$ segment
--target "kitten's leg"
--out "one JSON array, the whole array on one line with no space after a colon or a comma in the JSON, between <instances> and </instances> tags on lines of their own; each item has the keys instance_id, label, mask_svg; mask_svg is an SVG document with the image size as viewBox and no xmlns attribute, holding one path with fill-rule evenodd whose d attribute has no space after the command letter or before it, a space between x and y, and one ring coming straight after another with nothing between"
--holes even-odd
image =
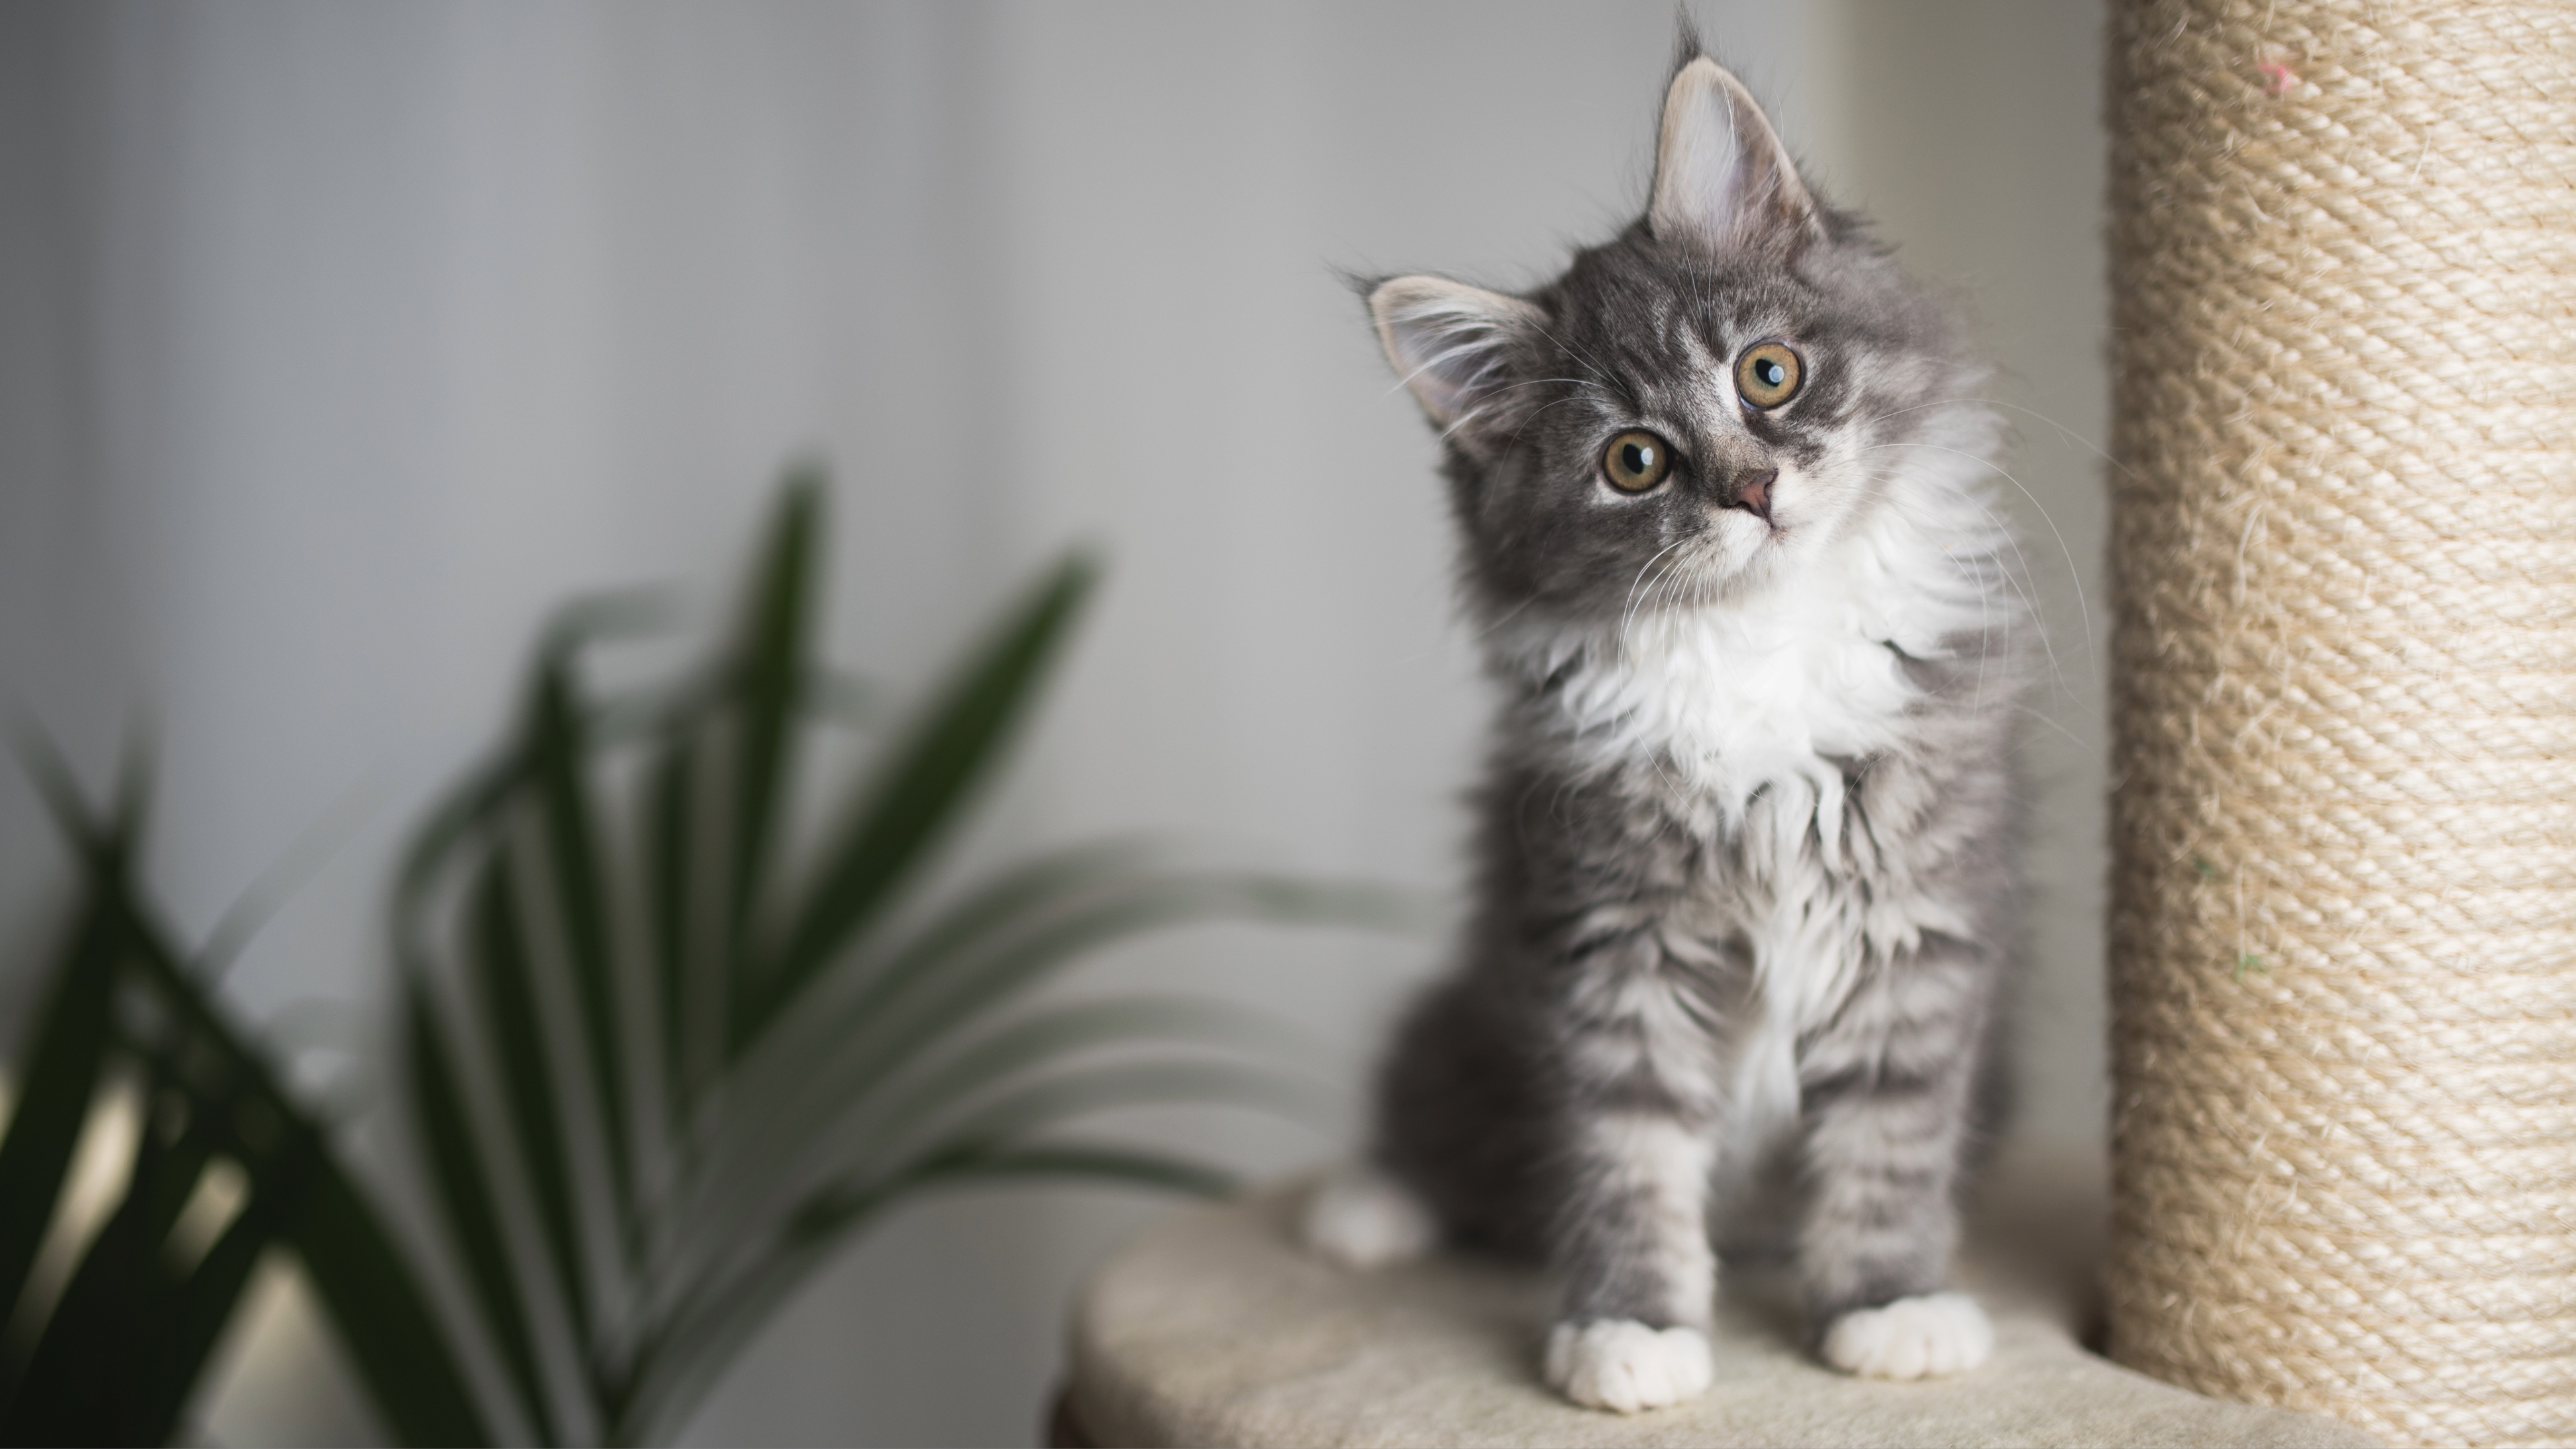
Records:
<instances>
[{"instance_id":1,"label":"kitten's leg","mask_svg":"<svg viewBox=\"0 0 2576 1449\"><path fill-rule=\"evenodd\" d=\"M1703 1026L1703 1004L1685 997L1710 963L1671 961L1651 933L1642 933L1576 967L1586 985L1571 994L1563 1068L1568 1101L1559 1117L1566 1177L1553 1254L1567 1281L1563 1310L1546 1348L1547 1381L1581 1404L1633 1413L1698 1396L1713 1378L1706 1332L1713 1309L1717 1265L1707 1219L1721 1105L1716 1055Z\"/></svg>"},{"instance_id":2,"label":"kitten's leg","mask_svg":"<svg viewBox=\"0 0 2576 1449\"><path fill-rule=\"evenodd\" d=\"M1967 1295L1943 1291L1957 1227L1953 1193L1968 1129L1972 1091L1984 1042L1991 968L1966 947L1947 943L1878 967L1801 1055L1803 1145L1809 1194L1799 1250L1811 1325L1826 1361L1856 1375L1904 1379L1961 1372L1983 1362L1992 1348L1992 1327Z\"/></svg>"},{"instance_id":3,"label":"kitten's leg","mask_svg":"<svg viewBox=\"0 0 2576 1449\"><path fill-rule=\"evenodd\" d=\"M1696 1397L1707 1389L1714 1372L1706 1334L1713 1305L1717 1265L1706 1228L1707 1184L1714 1156L1708 1128L1677 1113L1635 1108L1596 1109L1575 1127L1569 1200L1560 1228L1558 1254L1568 1281L1563 1309L1547 1343L1544 1368L1548 1382L1578 1403L1627 1413Z\"/></svg>"},{"instance_id":4,"label":"kitten's leg","mask_svg":"<svg viewBox=\"0 0 2576 1449\"><path fill-rule=\"evenodd\" d=\"M1365 1161L1335 1175L1309 1201L1303 1226L1306 1242L1322 1255L1351 1267L1372 1267L1416 1256L1442 1241L1509 1258L1534 1261L1543 1251L1548 1202L1543 1107L1533 1086L1535 1053L1517 1037L1513 1013L1497 1004L1509 992L1471 971L1438 982L1407 1010L1379 1079L1370 1149Z\"/></svg>"}]
</instances>

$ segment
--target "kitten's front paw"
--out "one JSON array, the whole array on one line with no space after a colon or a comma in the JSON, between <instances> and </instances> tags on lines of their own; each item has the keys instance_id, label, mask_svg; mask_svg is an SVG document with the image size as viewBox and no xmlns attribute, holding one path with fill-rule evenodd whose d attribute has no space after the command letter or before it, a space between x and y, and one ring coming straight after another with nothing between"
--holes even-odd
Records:
<instances>
[{"instance_id":1,"label":"kitten's front paw","mask_svg":"<svg viewBox=\"0 0 2576 1449\"><path fill-rule=\"evenodd\" d=\"M1975 1301L1963 1293L1947 1292L1896 1299L1881 1306L1847 1312L1833 1322L1822 1342L1822 1354L1831 1365L1859 1376L1903 1380L1960 1373L1984 1363L1993 1348L1993 1331L1985 1314Z\"/></svg>"},{"instance_id":2,"label":"kitten's front paw","mask_svg":"<svg viewBox=\"0 0 2576 1449\"><path fill-rule=\"evenodd\" d=\"M1683 1326L1658 1330L1633 1320L1604 1320L1581 1324L1562 1322L1553 1328L1546 1346L1544 1369L1547 1382L1579 1405L1630 1413L1662 1407L1700 1396L1713 1382L1713 1364L1708 1339L1697 1330Z\"/></svg>"},{"instance_id":3,"label":"kitten's front paw","mask_svg":"<svg viewBox=\"0 0 2576 1449\"><path fill-rule=\"evenodd\" d=\"M1347 1267L1367 1269L1418 1258L1434 1246L1439 1231L1431 1213L1409 1191L1382 1173L1363 1166L1338 1173L1319 1187L1308 1202L1302 1230L1307 1243L1315 1252Z\"/></svg>"}]
</instances>

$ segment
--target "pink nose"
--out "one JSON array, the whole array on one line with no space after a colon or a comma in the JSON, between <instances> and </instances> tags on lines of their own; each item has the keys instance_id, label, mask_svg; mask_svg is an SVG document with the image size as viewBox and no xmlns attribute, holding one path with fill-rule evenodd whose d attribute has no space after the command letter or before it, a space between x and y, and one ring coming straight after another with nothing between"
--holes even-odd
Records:
<instances>
[{"instance_id":1,"label":"pink nose","mask_svg":"<svg viewBox=\"0 0 2576 1449\"><path fill-rule=\"evenodd\" d=\"M1770 491L1777 478L1777 469L1763 469L1741 475L1729 506L1745 509L1760 517L1767 524L1770 520Z\"/></svg>"}]
</instances>

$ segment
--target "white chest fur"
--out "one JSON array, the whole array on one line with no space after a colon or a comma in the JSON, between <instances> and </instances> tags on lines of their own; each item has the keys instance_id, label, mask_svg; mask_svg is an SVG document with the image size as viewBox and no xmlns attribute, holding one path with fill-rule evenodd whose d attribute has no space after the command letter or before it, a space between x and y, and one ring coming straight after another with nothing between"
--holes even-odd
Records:
<instances>
[{"instance_id":1,"label":"white chest fur","mask_svg":"<svg viewBox=\"0 0 2576 1449\"><path fill-rule=\"evenodd\" d=\"M1839 792L1842 763L1894 747L1911 691L1895 654L1856 609L1844 607L1809 613L1810 599L1772 597L1745 605L1639 619L1594 665L1571 674L1560 699L1589 746L1677 773L1672 783L1709 801L1733 833L1756 794L1769 790L1805 795L1809 810Z\"/></svg>"},{"instance_id":2,"label":"white chest fur","mask_svg":"<svg viewBox=\"0 0 2576 1449\"><path fill-rule=\"evenodd\" d=\"M1953 552L1924 537L1883 534L1854 540L1839 555L1750 598L1721 605L1637 615L1617 628L1534 639L1520 663L1556 678L1554 733L1581 767L1645 766L1658 792L1734 853L1730 904L1753 947L1761 1001L1737 1033L1726 1160L1747 1165L1795 1120L1798 1098L1794 1042L1839 1007L1866 952L1949 921L1939 902L1892 900L1883 881L1858 889L1843 847L1846 767L1906 745L1909 713L1919 696L1902 658L1938 659L1952 640L1986 634L1993 604Z\"/></svg>"},{"instance_id":3,"label":"white chest fur","mask_svg":"<svg viewBox=\"0 0 2576 1449\"><path fill-rule=\"evenodd\" d=\"M1739 899L1760 985L1758 1012L1736 1036L1732 1123L1722 1152L1738 1173L1749 1169L1795 1121L1798 1099L1795 1042L1802 1032L1834 1011L1847 990L1859 952L1841 850L1846 765L1899 746L1913 687L1866 600L1801 592L1730 610L1675 616L1629 627L1622 654L1605 668L1568 681L1567 706L1609 728L1585 732L1613 748L1655 760L1665 779L1698 798L1740 855Z\"/></svg>"},{"instance_id":4,"label":"white chest fur","mask_svg":"<svg viewBox=\"0 0 2576 1449\"><path fill-rule=\"evenodd\" d=\"M1899 746L1914 690L1897 651L1929 658L1938 652L1952 609L1924 606L1954 592L1938 557L1909 569L1887 567L1887 550L1858 547L1748 598L1692 609L1636 613L1614 630L1594 629L1543 640L1536 662L1563 681L1554 697L1563 738L1586 766L1650 765L1662 781L1710 809L1722 834L1739 838L1756 797L1769 797L1766 822L1790 845L1821 817L1829 856L1834 853L1845 765Z\"/></svg>"}]
</instances>

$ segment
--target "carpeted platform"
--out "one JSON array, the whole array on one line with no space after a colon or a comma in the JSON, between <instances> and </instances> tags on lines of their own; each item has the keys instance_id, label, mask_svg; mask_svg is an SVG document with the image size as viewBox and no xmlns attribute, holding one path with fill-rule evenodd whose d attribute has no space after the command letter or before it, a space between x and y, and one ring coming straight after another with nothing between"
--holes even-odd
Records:
<instances>
[{"instance_id":1,"label":"carpeted platform","mask_svg":"<svg viewBox=\"0 0 2576 1449\"><path fill-rule=\"evenodd\" d=\"M2100 1206L2085 1173L2056 1168L2003 1173L1975 1221L1959 1277L1994 1314L1998 1350L1985 1367L1952 1380L1906 1384L1857 1381L1823 1368L1800 1350L1797 1316L1782 1273L1731 1269L1717 1330L1717 1384L1702 1400L1629 1418L1570 1406L1538 1382L1536 1360L1548 1292L1538 1278L1449 1258L1367 1276L1344 1272L1304 1254L1289 1232L1306 1184L1290 1184L1245 1201L1183 1211L1148 1232L1100 1270L1077 1305L1072 1331L1072 1377L1056 1430L1060 1439L1099 1445L2050 1446L2354 1446L2374 1441L2333 1419L2214 1401L2127 1371L2085 1350L2079 1341L2093 1315Z\"/></svg>"}]
</instances>

